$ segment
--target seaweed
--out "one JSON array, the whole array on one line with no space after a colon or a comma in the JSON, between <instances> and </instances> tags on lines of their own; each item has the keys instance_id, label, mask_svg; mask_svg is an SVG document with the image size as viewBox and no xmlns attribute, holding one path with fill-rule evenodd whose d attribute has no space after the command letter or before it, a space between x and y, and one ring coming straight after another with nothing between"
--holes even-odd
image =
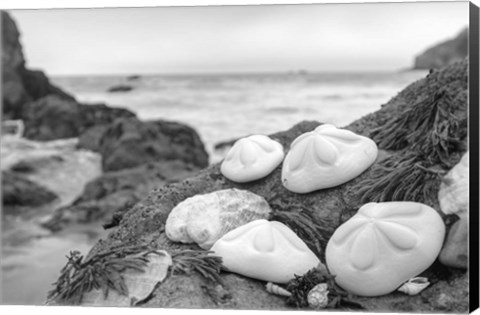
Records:
<instances>
[{"instance_id":1,"label":"seaweed","mask_svg":"<svg viewBox=\"0 0 480 315\"><path fill-rule=\"evenodd\" d=\"M57 281L52 284L56 287L48 293L46 304L55 301L67 302L73 304L80 304L85 293L89 292L93 289L101 289L104 295L104 299L108 297L109 290L117 291L121 295L128 296L128 288L122 275L125 270L130 269L141 271L143 272L149 261L146 256L151 253L162 254L143 246L126 246L122 245L96 254L84 260L83 257L79 251L71 251L69 256L66 256L67 260L66 264L61 270L61 274Z\"/></svg>"},{"instance_id":2,"label":"seaweed","mask_svg":"<svg viewBox=\"0 0 480 315\"><path fill-rule=\"evenodd\" d=\"M332 225L324 224L320 224L319 219L315 218L310 211L298 205L297 208L290 211L279 211L274 209L271 214L269 220L279 221L287 226L299 236L316 255L321 256L323 252L322 244L327 244L329 237L332 233L324 230L324 227Z\"/></svg>"},{"instance_id":3,"label":"seaweed","mask_svg":"<svg viewBox=\"0 0 480 315\"><path fill-rule=\"evenodd\" d=\"M370 135L380 148L388 150L398 150L409 147L425 160L441 163L450 168L449 158L451 153L461 147L460 118L454 114L454 103L446 89L442 88L431 95L410 107L398 116L393 118L384 125L373 130Z\"/></svg>"},{"instance_id":4,"label":"seaweed","mask_svg":"<svg viewBox=\"0 0 480 315\"><path fill-rule=\"evenodd\" d=\"M324 265L320 264L320 265L310 270L301 276L295 275L295 278L289 281L287 285L287 290L292 294L287 300L287 305L299 308L305 308L309 307L308 298L308 294L317 284L326 283L328 288L328 305L324 308L338 308L359 309L363 309L363 306L353 300L351 295L343 290L335 283L334 276L330 274Z\"/></svg>"},{"instance_id":5,"label":"seaweed","mask_svg":"<svg viewBox=\"0 0 480 315\"><path fill-rule=\"evenodd\" d=\"M429 164L413 153L397 156L391 156L380 163L373 166L370 176L356 184L353 188L362 203L373 202L398 201L410 201L423 202L431 205L435 204L437 194L442 177L446 172L442 169L434 165Z\"/></svg>"},{"instance_id":6,"label":"seaweed","mask_svg":"<svg viewBox=\"0 0 480 315\"><path fill-rule=\"evenodd\" d=\"M197 273L206 280L218 283L219 284L223 284L220 274L221 270L226 268L222 266L222 261L221 257L211 255L213 251L193 250L184 250L175 252L171 255L173 263L172 270L172 274L191 274L192 271Z\"/></svg>"},{"instance_id":7,"label":"seaweed","mask_svg":"<svg viewBox=\"0 0 480 315\"><path fill-rule=\"evenodd\" d=\"M271 197L268 201L272 211L269 217L269 221L277 221L284 224L297 234L318 257L323 257L323 248L327 243L334 230L326 230L326 228L332 228L336 225L327 218L322 218L316 217L312 211L303 203L294 202L291 198L286 198L280 191Z\"/></svg>"}]
</instances>

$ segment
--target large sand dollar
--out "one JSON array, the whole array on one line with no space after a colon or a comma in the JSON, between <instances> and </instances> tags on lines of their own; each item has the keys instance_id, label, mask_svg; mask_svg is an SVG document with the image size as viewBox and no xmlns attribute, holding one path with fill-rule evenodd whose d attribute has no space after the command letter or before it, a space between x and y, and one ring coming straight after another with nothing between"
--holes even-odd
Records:
<instances>
[{"instance_id":1,"label":"large sand dollar","mask_svg":"<svg viewBox=\"0 0 480 315\"><path fill-rule=\"evenodd\" d=\"M285 283L292 279L296 275L302 275L312 268L316 267L320 262L313 252L306 245L292 230L282 223L274 221L268 221L263 219L254 221L233 230L226 234L214 244L211 250L215 252L215 255L222 257L224 266L230 271L249 277L256 279L280 283Z\"/></svg>"},{"instance_id":2,"label":"large sand dollar","mask_svg":"<svg viewBox=\"0 0 480 315\"><path fill-rule=\"evenodd\" d=\"M290 150L287 154L283 163L282 172L282 184L289 190L296 193L308 193L316 190L334 187L349 181L358 176L374 163L377 156L378 150L376 144L370 139L347 130L339 129L332 125L325 124L318 127L313 131L302 134L292 142Z\"/></svg>"},{"instance_id":3,"label":"large sand dollar","mask_svg":"<svg viewBox=\"0 0 480 315\"><path fill-rule=\"evenodd\" d=\"M433 209L423 204L414 202L386 202L384 203L368 203L361 207L356 215L351 218L339 227L328 242L326 250L326 260L330 273L336 276L335 280L341 287L350 292L362 296L378 296L392 292L404 282L424 271L434 262L440 251L445 235L445 226L439 214Z\"/></svg>"}]
</instances>

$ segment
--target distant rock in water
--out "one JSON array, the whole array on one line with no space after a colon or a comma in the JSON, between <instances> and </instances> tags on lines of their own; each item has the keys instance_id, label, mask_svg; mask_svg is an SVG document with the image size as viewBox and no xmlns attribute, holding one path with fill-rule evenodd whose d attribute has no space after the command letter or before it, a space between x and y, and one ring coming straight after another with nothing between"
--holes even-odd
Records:
<instances>
[{"instance_id":1,"label":"distant rock in water","mask_svg":"<svg viewBox=\"0 0 480 315\"><path fill-rule=\"evenodd\" d=\"M2 172L2 200L4 206L39 206L50 202L58 198L56 194L45 188L29 180L23 176L10 171Z\"/></svg>"},{"instance_id":2,"label":"distant rock in water","mask_svg":"<svg viewBox=\"0 0 480 315\"><path fill-rule=\"evenodd\" d=\"M102 166L104 171L113 171L137 166L149 162L154 162L162 160L180 160L202 168L208 166L208 156L203 143L195 130L181 123L160 120L144 122L134 118L122 118L116 120L104 128L95 127L81 136L79 140L79 147L98 152L102 155Z\"/></svg>"},{"instance_id":3,"label":"distant rock in water","mask_svg":"<svg viewBox=\"0 0 480 315\"><path fill-rule=\"evenodd\" d=\"M457 61L460 61L467 57L468 53L468 28L466 28L456 37L436 45L428 49L424 52L416 57L415 60L414 69L429 69L433 68L438 69L452 64Z\"/></svg>"},{"instance_id":4,"label":"distant rock in water","mask_svg":"<svg viewBox=\"0 0 480 315\"><path fill-rule=\"evenodd\" d=\"M126 92L130 91L134 89L132 86L128 85L116 85L111 87L106 91L111 92Z\"/></svg>"},{"instance_id":5,"label":"distant rock in water","mask_svg":"<svg viewBox=\"0 0 480 315\"><path fill-rule=\"evenodd\" d=\"M128 76L125 78L129 81L134 81L139 79L142 77L139 75L130 75L132 76Z\"/></svg>"}]
</instances>

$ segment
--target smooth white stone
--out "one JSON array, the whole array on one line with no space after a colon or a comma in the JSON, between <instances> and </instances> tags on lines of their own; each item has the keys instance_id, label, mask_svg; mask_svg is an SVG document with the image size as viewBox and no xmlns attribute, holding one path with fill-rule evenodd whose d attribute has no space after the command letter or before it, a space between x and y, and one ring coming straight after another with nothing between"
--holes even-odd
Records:
<instances>
[{"instance_id":1,"label":"smooth white stone","mask_svg":"<svg viewBox=\"0 0 480 315\"><path fill-rule=\"evenodd\" d=\"M282 182L285 188L296 193L308 193L317 190L327 188L334 187L349 181L364 172L376 159L378 152L375 142L368 138L343 129L339 129L332 125L325 124L318 127L313 131L302 134L292 142L290 151L287 154L284 161L282 171Z\"/></svg>"},{"instance_id":2,"label":"smooth white stone","mask_svg":"<svg viewBox=\"0 0 480 315\"><path fill-rule=\"evenodd\" d=\"M253 181L264 177L271 173L282 161L284 156L283 146L278 142L264 135L253 135L236 141L232 148L230 149L221 165L221 173L227 178L235 182L241 183Z\"/></svg>"},{"instance_id":3,"label":"smooth white stone","mask_svg":"<svg viewBox=\"0 0 480 315\"><path fill-rule=\"evenodd\" d=\"M362 206L356 214L337 229L327 244L326 253L326 260L330 273L336 276L335 281L344 289L354 294L362 296L377 296L387 294L393 291L406 281L427 269L436 259L442 246L445 235L445 226L439 214L433 209L423 204L414 202L385 202L383 203L369 203Z\"/></svg>"},{"instance_id":4,"label":"smooth white stone","mask_svg":"<svg viewBox=\"0 0 480 315\"><path fill-rule=\"evenodd\" d=\"M319 264L319 260L315 255L299 237L289 228L280 222L263 220L256 220L235 229L226 234L214 244L211 249L215 255L222 257L224 266L230 271L252 278L267 281L278 283L286 283L297 275L302 275Z\"/></svg>"},{"instance_id":5,"label":"smooth white stone","mask_svg":"<svg viewBox=\"0 0 480 315\"><path fill-rule=\"evenodd\" d=\"M172 209L166 221L165 230L167 237L172 241L186 243L197 243L201 248L208 249L223 235L237 227L258 219L265 219L269 217L271 210L270 206L264 198L249 191L236 189L225 189L206 194L198 195L185 199Z\"/></svg>"}]
</instances>

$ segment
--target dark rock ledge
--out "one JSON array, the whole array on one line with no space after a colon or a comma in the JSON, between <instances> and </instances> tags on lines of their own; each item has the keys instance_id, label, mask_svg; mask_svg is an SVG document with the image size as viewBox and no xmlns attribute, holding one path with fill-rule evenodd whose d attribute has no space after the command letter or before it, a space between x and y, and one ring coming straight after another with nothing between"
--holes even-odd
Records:
<instances>
[{"instance_id":1,"label":"dark rock ledge","mask_svg":"<svg viewBox=\"0 0 480 315\"><path fill-rule=\"evenodd\" d=\"M275 199L281 212L295 212L300 207L306 207L321 227L326 238L320 240L322 251L316 253L324 260L323 252L329 237L339 225L354 215L359 207L367 201L409 200L423 202L439 211L437 196L441 175L458 162L467 147L467 79L468 61L462 61L442 70L431 73L427 77L408 86L379 110L360 119L344 128L374 139L380 148L379 155L373 166L353 180L340 186L303 195L294 194L283 188L280 181L281 171L280 167L267 177L251 183L237 184L226 179L220 174L219 164L213 165L194 176L179 183L153 189L148 196L129 209L122 217L117 228L111 232L105 240L101 240L91 249L87 259L112 248L125 245L142 246L170 251L197 247L171 243L165 236L164 229L165 220L172 208L187 197L233 187L248 190L264 197L270 202ZM263 282L224 272L220 275L224 282L220 290L196 274L170 276L155 289L151 298L143 305L147 307L178 308L290 309L283 299L266 293ZM424 274L432 284L418 296L409 296L396 292L384 296L372 298L354 297L368 311L397 312L466 312L468 308L468 273L443 266L436 261ZM296 125L289 130L271 135L287 148L297 136L318 126L320 122L306 121ZM455 219L441 214L448 228ZM396 185L384 185L384 179ZM412 176L421 180L413 181ZM398 170L399 174L392 172Z\"/></svg>"}]
</instances>

